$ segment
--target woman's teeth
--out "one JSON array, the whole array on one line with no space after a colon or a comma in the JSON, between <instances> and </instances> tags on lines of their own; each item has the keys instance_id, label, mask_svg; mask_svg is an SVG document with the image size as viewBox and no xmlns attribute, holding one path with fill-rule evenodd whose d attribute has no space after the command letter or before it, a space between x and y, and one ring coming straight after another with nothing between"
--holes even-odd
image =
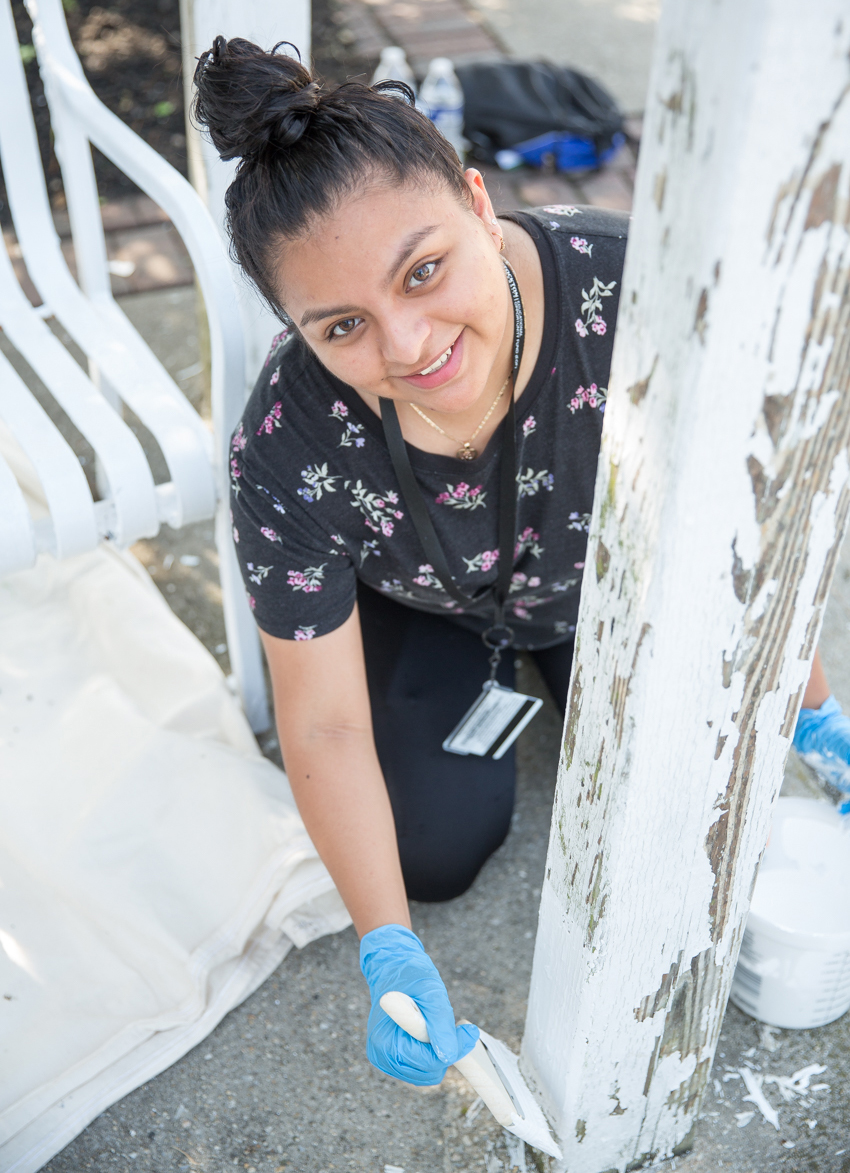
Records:
<instances>
[{"instance_id":1,"label":"woman's teeth","mask_svg":"<svg viewBox=\"0 0 850 1173\"><path fill-rule=\"evenodd\" d=\"M418 373L420 375L425 376L435 372L441 368L448 360L451 355L453 347L453 343L440 357L440 358L431 365Z\"/></svg>"}]
</instances>

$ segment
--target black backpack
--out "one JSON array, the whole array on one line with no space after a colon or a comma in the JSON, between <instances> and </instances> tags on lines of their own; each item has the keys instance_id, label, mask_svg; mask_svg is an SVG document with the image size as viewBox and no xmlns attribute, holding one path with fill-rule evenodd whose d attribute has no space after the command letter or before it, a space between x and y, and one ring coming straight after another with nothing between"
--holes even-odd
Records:
<instances>
[{"instance_id":1,"label":"black backpack","mask_svg":"<svg viewBox=\"0 0 850 1173\"><path fill-rule=\"evenodd\" d=\"M481 161L492 162L496 152L551 132L573 135L593 143L599 156L611 147L614 135L623 130L623 115L612 96L597 82L571 69L540 62L514 62L506 61L455 66L464 94L464 135L472 145L471 153Z\"/></svg>"}]
</instances>

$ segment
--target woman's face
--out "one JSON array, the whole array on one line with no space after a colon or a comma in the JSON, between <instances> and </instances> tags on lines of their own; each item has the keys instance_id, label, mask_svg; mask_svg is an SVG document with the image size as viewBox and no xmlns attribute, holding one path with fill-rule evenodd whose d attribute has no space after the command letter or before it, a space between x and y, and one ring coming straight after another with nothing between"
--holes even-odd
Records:
<instances>
[{"instance_id":1,"label":"woman's face","mask_svg":"<svg viewBox=\"0 0 850 1173\"><path fill-rule=\"evenodd\" d=\"M445 188L376 186L342 204L336 214L322 219L307 237L286 244L281 255L278 283L280 298L310 347L328 370L366 396L406 400L445 413L461 412L473 406L488 386L501 385L510 370L513 319L510 298L499 253L500 231L479 172L470 169L466 174L473 202L467 206Z\"/></svg>"}]
</instances>

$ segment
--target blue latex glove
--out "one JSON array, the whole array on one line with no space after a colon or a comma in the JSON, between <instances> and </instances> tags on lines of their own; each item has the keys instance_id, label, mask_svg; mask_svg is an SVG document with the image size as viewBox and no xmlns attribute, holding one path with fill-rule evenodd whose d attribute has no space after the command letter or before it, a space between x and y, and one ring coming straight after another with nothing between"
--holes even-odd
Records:
<instances>
[{"instance_id":1,"label":"blue latex glove","mask_svg":"<svg viewBox=\"0 0 850 1173\"><path fill-rule=\"evenodd\" d=\"M797 721L793 742L794 747L807 763L823 778L841 791L850 794L850 719L844 714L838 702L831 694L818 710L801 708ZM850 802L845 802L838 808L842 814L850 813Z\"/></svg>"},{"instance_id":2,"label":"blue latex glove","mask_svg":"<svg viewBox=\"0 0 850 1173\"><path fill-rule=\"evenodd\" d=\"M455 1027L455 1018L444 983L417 936L406 927L390 923L373 930L362 938L360 948L361 969L370 989L372 1004L367 1031L367 1056L372 1065L385 1073L417 1086L432 1086L441 1082L449 1066L470 1052L479 1038L478 1027L471 1025ZM416 1002L425 1019L431 1043L425 1044L413 1038L394 1023L380 1006L380 998L389 991L399 991L408 995Z\"/></svg>"}]
</instances>

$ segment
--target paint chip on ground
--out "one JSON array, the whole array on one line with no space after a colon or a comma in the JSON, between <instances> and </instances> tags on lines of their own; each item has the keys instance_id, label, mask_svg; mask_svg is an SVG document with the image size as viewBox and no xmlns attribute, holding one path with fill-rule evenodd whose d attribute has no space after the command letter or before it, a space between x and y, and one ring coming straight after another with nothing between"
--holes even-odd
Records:
<instances>
[{"instance_id":1,"label":"paint chip on ground","mask_svg":"<svg viewBox=\"0 0 850 1173\"><path fill-rule=\"evenodd\" d=\"M773 1108L763 1093L761 1085L763 1079L748 1068L744 1067L738 1070L747 1088L749 1094L743 1097L744 1102L752 1102L766 1120L778 1131L780 1127L777 1110Z\"/></svg>"}]
</instances>

